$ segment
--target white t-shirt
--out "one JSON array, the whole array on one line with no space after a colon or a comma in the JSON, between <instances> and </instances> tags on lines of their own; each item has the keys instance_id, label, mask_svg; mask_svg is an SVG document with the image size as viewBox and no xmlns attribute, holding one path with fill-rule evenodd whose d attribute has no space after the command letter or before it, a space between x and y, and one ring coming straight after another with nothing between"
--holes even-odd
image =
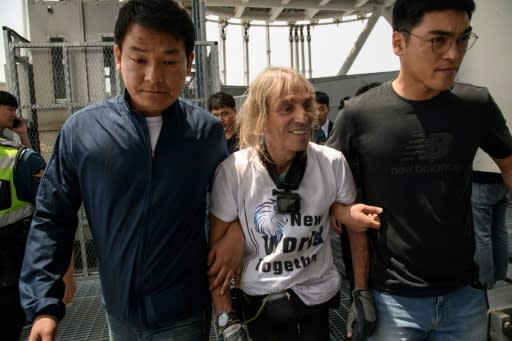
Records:
<instances>
[{"instance_id":1,"label":"white t-shirt","mask_svg":"<svg viewBox=\"0 0 512 341\"><path fill-rule=\"evenodd\" d=\"M159 116L149 117L145 117L147 124L149 132L152 151L153 155L155 150L155 149L158 138L161 131L162 125L162 117L161 115Z\"/></svg>"},{"instance_id":2,"label":"white t-shirt","mask_svg":"<svg viewBox=\"0 0 512 341\"><path fill-rule=\"evenodd\" d=\"M330 224L329 207L335 201L345 204L351 204L355 200L356 190L350 169L343 155L339 151L310 142L307 151L307 166L304 176L297 192L301 198L301 209L299 214L294 215L277 213L274 207L275 199L271 190L277 188L253 147L233 153L220 164L215 174L211 195L210 212L223 221L231 222L239 218L245 235L245 244L241 285L241 289L249 295L263 295L291 289L308 305L324 303L338 291L341 285L341 278L334 265L329 235Z\"/></svg>"},{"instance_id":3,"label":"white t-shirt","mask_svg":"<svg viewBox=\"0 0 512 341\"><path fill-rule=\"evenodd\" d=\"M327 137L329 136L328 131L329 123L330 123L329 119L326 119L325 123L319 128L323 130L325 136Z\"/></svg>"}]
</instances>

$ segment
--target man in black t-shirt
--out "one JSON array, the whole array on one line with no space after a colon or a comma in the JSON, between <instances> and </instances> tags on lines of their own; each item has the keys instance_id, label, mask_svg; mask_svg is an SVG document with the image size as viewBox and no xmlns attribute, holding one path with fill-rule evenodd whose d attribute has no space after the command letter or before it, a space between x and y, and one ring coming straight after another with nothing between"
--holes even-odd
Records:
<instances>
[{"instance_id":1,"label":"man in black t-shirt","mask_svg":"<svg viewBox=\"0 0 512 341\"><path fill-rule=\"evenodd\" d=\"M496 162L508 187L512 186L512 139L501 112L485 88L453 83L466 52L476 41L469 22L475 7L473 0L440 1L422 0L414 1L396 0L393 11L393 50L400 59L400 73L396 79L350 100L336 122L328 145L340 149L354 166L353 171L361 189L361 200L368 204L383 207L381 230L368 232L371 264L370 284L378 315L377 331L368 340L486 340L486 293L478 288L477 273L473 260L475 246L471 210L471 184L472 162L478 146L488 153Z\"/></svg>"}]
</instances>

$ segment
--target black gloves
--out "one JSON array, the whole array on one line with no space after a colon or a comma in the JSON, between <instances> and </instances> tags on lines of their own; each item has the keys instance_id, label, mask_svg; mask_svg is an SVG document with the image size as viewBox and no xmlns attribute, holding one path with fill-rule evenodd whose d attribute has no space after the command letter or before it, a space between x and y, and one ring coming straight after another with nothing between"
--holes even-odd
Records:
<instances>
[{"instance_id":1,"label":"black gloves","mask_svg":"<svg viewBox=\"0 0 512 341\"><path fill-rule=\"evenodd\" d=\"M364 341L376 330L376 315L374 301L371 292L365 289L355 289L352 293L353 301L348 315L347 326L347 331L352 333L352 341Z\"/></svg>"}]
</instances>

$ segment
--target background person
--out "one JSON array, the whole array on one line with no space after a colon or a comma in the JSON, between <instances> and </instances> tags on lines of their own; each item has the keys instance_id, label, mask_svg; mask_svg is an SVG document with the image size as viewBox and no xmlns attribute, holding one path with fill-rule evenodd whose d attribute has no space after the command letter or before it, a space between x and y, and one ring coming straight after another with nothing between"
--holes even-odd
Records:
<instances>
[{"instance_id":1,"label":"background person","mask_svg":"<svg viewBox=\"0 0 512 341\"><path fill-rule=\"evenodd\" d=\"M64 316L64 307L61 303L63 292L60 279L68 264L77 222L77 211L83 203L96 248L103 296L111 341L150 339L208 340L211 316L211 307L207 275L207 245L205 227L206 192L215 168L227 155L226 143L221 123L206 111L179 97L192 66L195 38L194 25L189 14L180 3L170 0L130 0L121 7L115 24L114 51L117 67L126 88L124 94L84 108L73 114L63 125L38 192L36 209L28 238L20 285L22 302L29 319L34 321L29 340L54 340L58 321Z\"/></svg>"},{"instance_id":2,"label":"background person","mask_svg":"<svg viewBox=\"0 0 512 341\"><path fill-rule=\"evenodd\" d=\"M337 109L340 111L343 109L346 103L351 97L350 96L346 96L341 99Z\"/></svg>"},{"instance_id":3,"label":"background person","mask_svg":"<svg viewBox=\"0 0 512 341\"><path fill-rule=\"evenodd\" d=\"M18 341L25 321L25 314L21 305L18 284L23 258L27 236L34 207L36 192L46 164L41 155L26 146L17 143L0 137L0 200L0 301L2 305L0 312L0 330L3 340L14 340ZM20 120L18 128L11 128L19 102L13 95L5 91L0 91L0 130L7 128L19 133L21 140L26 140L25 144L29 143L25 122ZM65 276L65 293L63 299L64 304L70 303L75 293L76 289L74 278L74 267L72 262Z\"/></svg>"},{"instance_id":4,"label":"background person","mask_svg":"<svg viewBox=\"0 0 512 341\"><path fill-rule=\"evenodd\" d=\"M44 159L36 152L17 143L0 138L0 198L0 300L1 304L0 321L0 333L4 341L18 341L25 321L25 314L21 306L18 284L25 248L25 244L34 207L35 198L40 179L43 174L45 163Z\"/></svg>"},{"instance_id":5,"label":"background person","mask_svg":"<svg viewBox=\"0 0 512 341\"><path fill-rule=\"evenodd\" d=\"M400 70L397 78L350 100L337 121L328 144L343 151L349 162L358 164L356 177L363 202L383 207L380 231L369 231L371 258L370 284L377 309L377 329L369 340L486 340L487 308L485 294L476 280L478 276L473 259L475 246L471 209L471 183L472 163L478 146L488 153L498 166L508 187L512 185L512 139L502 114L486 88L453 82L467 50L474 44L476 38L469 23L476 4L471 0L444 1L440 0L396 0L393 10L393 50L400 59Z\"/></svg>"},{"instance_id":6,"label":"background person","mask_svg":"<svg viewBox=\"0 0 512 341\"><path fill-rule=\"evenodd\" d=\"M333 126L333 122L328 119L328 115L330 111L329 100L329 96L325 92L319 91L315 91L316 113L314 125L316 127L313 129L314 133L313 142L323 145L326 143L327 139L330 135Z\"/></svg>"},{"instance_id":7,"label":"background person","mask_svg":"<svg viewBox=\"0 0 512 341\"><path fill-rule=\"evenodd\" d=\"M236 115L237 117L236 103L234 97L229 94L222 92L218 92L209 97L207 105L208 111L221 120L224 128L224 132L227 142L227 147L230 154L238 150L238 136L236 124Z\"/></svg>"},{"instance_id":8,"label":"background person","mask_svg":"<svg viewBox=\"0 0 512 341\"><path fill-rule=\"evenodd\" d=\"M32 145L28 136L27 126L24 120L17 117L18 102L15 96L6 91L0 91L0 138L8 139L3 133L4 129L8 129L15 133L19 136L21 144L32 149Z\"/></svg>"},{"instance_id":9,"label":"background person","mask_svg":"<svg viewBox=\"0 0 512 341\"><path fill-rule=\"evenodd\" d=\"M506 223L506 215L509 202L508 197L509 190L506 186L500 173L480 171L473 170L472 183L472 194L471 198L476 245L475 258L479 268L479 278L481 283L488 289L492 289L496 282L506 278L508 263L508 235Z\"/></svg>"},{"instance_id":10,"label":"background person","mask_svg":"<svg viewBox=\"0 0 512 341\"><path fill-rule=\"evenodd\" d=\"M374 88L382 84L381 82L371 82L371 83L364 85L358 88L355 93L354 96L357 96L368 91L369 90Z\"/></svg>"}]
</instances>

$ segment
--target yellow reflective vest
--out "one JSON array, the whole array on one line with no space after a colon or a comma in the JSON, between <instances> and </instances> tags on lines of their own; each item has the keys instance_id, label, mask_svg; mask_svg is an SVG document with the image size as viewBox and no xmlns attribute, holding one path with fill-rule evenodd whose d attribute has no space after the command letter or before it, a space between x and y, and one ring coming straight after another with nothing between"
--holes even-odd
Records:
<instances>
[{"instance_id":1,"label":"yellow reflective vest","mask_svg":"<svg viewBox=\"0 0 512 341\"><path fill-rule=\"evenodd\" d=\"M14 183L14 174L17 161L25 147L14 142L3 139L0 139L0 228L14 223L32 215L34 207L31 203L19 200L17 197L16 190Z\"/></svg>"}]
</instances>

